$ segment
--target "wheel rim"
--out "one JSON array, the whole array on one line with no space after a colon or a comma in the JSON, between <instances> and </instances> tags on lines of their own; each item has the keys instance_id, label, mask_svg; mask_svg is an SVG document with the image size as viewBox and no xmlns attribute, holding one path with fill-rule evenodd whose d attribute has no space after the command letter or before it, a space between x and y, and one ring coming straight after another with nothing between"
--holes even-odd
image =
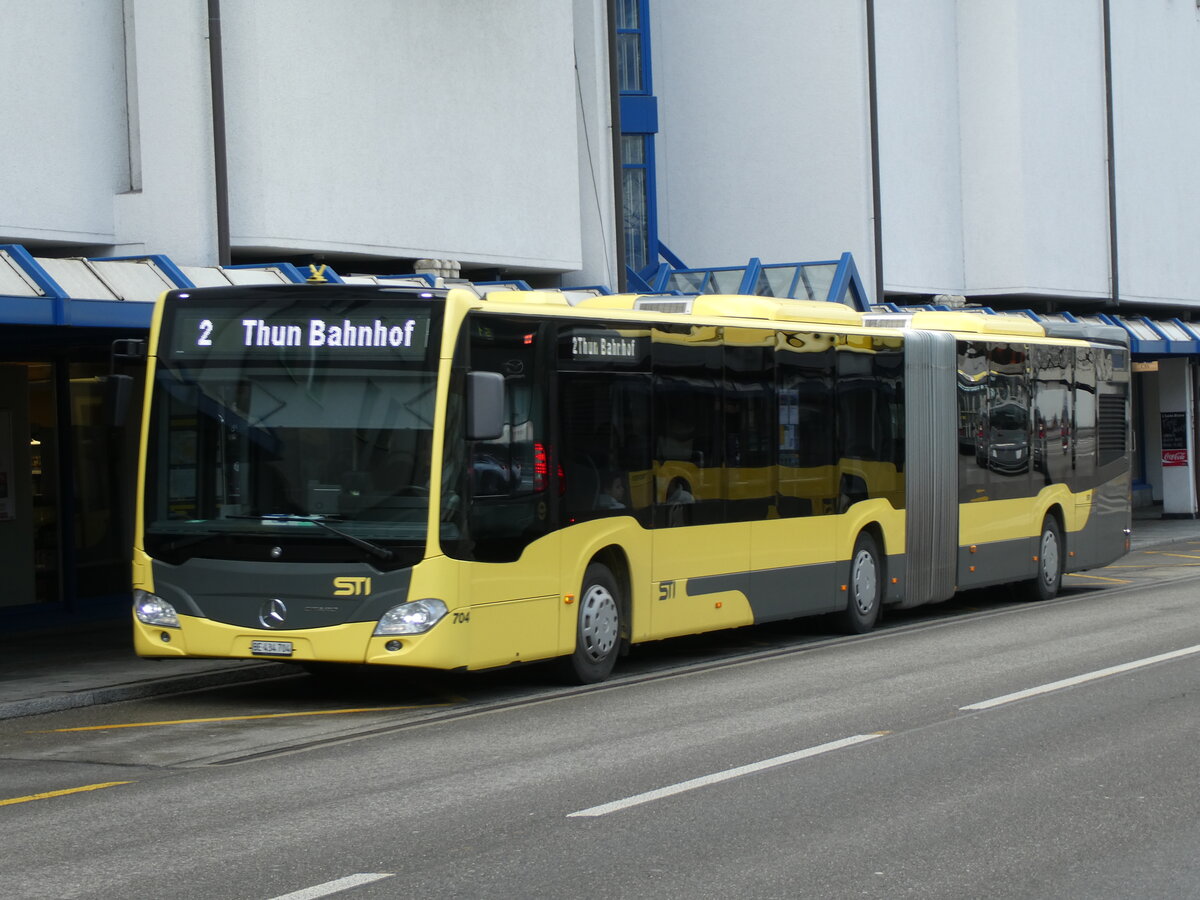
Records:
<instances>
[{"instance_id":1,"label":"wheel rim","mask_svg":"<svg viewBox=\"0 0 1200 900\"><path fill-rule=\"evenodd\" d=\"M852 573L852 585L854 593L853 599L859 613L865 616L870 614L873 610L875 603L877 591L877 575L875 559L868 550L862 549L855 555Z\"/></svg>"},{"instance_id":2,"label":"wheel rim","mask_svg":"<svg viewBox=\"0 0 1200 900\"><path fill-rule=\"evenodd\" d=\"M1056 534L1048 528L1042 535L1040 552L1042 567L1042 578L1045 585L1049 587L1053 585L1057 577L1059 565L1059 553Z\"/></svg>"},{"instance_id":3,"label":"wheel rim","mask_svg":"<svg viewBox=\"0 0 1200 900\"><path fill-rule=\"evenodd\" d=\"M580 623L580 640L583 651L589 660L597 662L605 658L611 652L617 641L618 627L618 610L615 598L607 588L597 583L588 587L581 602Z\"/></svg>"}]
</instances>

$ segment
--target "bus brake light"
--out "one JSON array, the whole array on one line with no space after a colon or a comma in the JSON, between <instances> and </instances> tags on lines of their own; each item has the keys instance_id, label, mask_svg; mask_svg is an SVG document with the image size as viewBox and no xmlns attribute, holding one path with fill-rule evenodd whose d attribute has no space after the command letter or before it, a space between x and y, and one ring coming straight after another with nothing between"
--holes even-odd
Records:
<instances>
[{"instance_id":1,"label":"bus brake light","mask_svg":"<svg viewBox=\"0 0 1200 900\"><path fill-rule=\"evenodd\" d=\"M534 480L533 487L535 491L545 491L548 485L548 460L545 446L539 442L534 442Z\"/></svg>"}]
</instances>

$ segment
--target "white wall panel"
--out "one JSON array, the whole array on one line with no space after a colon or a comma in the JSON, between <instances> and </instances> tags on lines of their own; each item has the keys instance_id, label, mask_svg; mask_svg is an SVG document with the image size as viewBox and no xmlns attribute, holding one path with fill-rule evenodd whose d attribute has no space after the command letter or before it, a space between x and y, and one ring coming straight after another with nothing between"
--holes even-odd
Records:
<instances>
[{"instance_id":1,"label":"white wall panel","mask_svg":"<svg viewBox=\"0 0 1200 900\"><path fill-rule=\"evenodd\" d=\"M33 244L39 241L109 244L114 238L113 194L130 186L125 125L125 98L121 0L89 0L85 2L5 3L1 25L0 84L4 86L3 123L0 132L0 239Z\"/></svg>"},{"instance_id":2,"label":"white wall panel","mask_svg":"<svg viewBox=\"0 0 1200 900\"><path fill-rule=\"evenodd\" d=\"M1138 0L1112 0L1114 96L1114 112L1116 123L1117 217L1119 236L1119 276L1122 298L1200 304L1200 144L1200 11L1194 3Z\"/></svg>"},{"instance_id":3,"label":"white wall panel","mask_svg":"<svg viewBox=\"0 0 1200 900\"><path fill-rule=\"evenodd\" d=\"M1106 143L1101 5L1093 0L1016 0L1000 4L960 0L958 5L959 117L961 134L965 288L969 293L1033 292L1082 297L1105 297L1109 291Z\"/></svg>"},{"instance_id":4,"label":"white wall panel","mask_svg":"<svg viewBox=\"0 0 1200 900\"><path fill-rule=\"evenodd\" d=\"M756 255L769 262L836 257L851 250L866 285L875 281L864 4L842 0L769 0L739 5L713 0L657 0L652 4L654 85L660 104L660 134L657 140L660 238L687 263L695 265L739 264Z\"/></svg>"},{"instance_id":5,"label":"white wall panel","mask_svg":"<svg viewBox=\"0 0 1200 900\"><path fill-rule=\"evenodd\" d=\"M956 0L876 0L876 34L883 259L885 290L932 294L964 290L959 98Z\"/></svg>"},{"instance_id":6,"label":"white wall panel","mask_svg":"<svg viewBox=\"0 0 1200 900\"><path fill-rule=\"evenodd\" d=\"M127 10L125 44L128 49L131 95L129 131L137 190L116 197L117 233L113 250L116 254L165 253L178 264L199 265L217 262L215 178L213 164L213 133L206 4L188 0L125 0Z\"/></svg>"},{"instance_id":7,"label":"white wall panel","mask_svg":"<svg viewBox=\"0 0 1200 900\"><path fill-rule=\"evenodd\" d=\"M570 285L603 284L615 288L617 284L617 230L615 224L615 207L608 56L609 50L606 4L588 0L574 0L574 41L577 69L575 74L578 97L578 188L582 252L581 268L563 280Z\"/></svg>"},{"instance_id":8,"label":"white wall panel","mask_svg":"<svg viewBox=\"0 0 1200 900\"><path fill-rule=\"evenodd\" d=\"M580 267L579 171L571 5L557 0L492 3L481 0L339 0L227 0L223 3L230 160L231 228L235 247L311 250L457 259L464 263L563 269Z\"/></svg>"}]
</instances>

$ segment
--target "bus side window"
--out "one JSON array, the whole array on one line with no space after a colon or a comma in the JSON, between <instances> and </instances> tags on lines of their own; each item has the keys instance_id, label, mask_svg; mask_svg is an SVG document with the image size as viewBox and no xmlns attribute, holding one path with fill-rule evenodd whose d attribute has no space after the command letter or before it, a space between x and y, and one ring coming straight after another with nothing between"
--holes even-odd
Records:
<instances>
[{"instance_id":1,"label":"bus side window","mask_svg":"<svg viewBox=\"0 0 1200 900\"><path fill-rule=\"evenodd\" d=\"M1032 436L1032 463L1035 475L1035 484L1069 483L1071 473L1071 438L1073 411L1071 387L1074 369L1074 350L1059 346L1033 347L1034 395L1033 402L1034 418Z\"/></svg>"},{"instance_id":2,"label":"bus side window","mask_svg":"<svg viewBox=\"0 0 1200 900\"><path fill-rule=\"evenodd\" d=\"M778 416L777 482L778 486L777 509L781 518L828 514L833 511L837 493L835 481L836 455L834 444L833 336L800 333L790 334L782 333L777 338L775 387Z\"/></svg>"},{"instance_id":3,"label":"bus side window","mask_svg":"<svg viewBox=\"0 0 1200 900\"><path fill-rule=\"evenodd\" d=\"M1016 343L997 343L989 347L990 364L988 382L986 419L987 465L991 499L1013 499L1034 494L1031 473L1031 398L1028 374L1028 346Z\"/></svg>"},{"instance_id":4,"label":"bus side window","mask_svg":"<svg viewBox=\"0 0 1200 900\"><path fill-rule=\"evenodd\" d=\"M724 433L722 414L723 352L718 329L705 326L656 326L653 338L654 404L655 527L671 527L683 524L707 524L725 521ZM689 495L694 501L689 504L671 501L669 494L677 498Z\"/></svg>"},{"instance_id":5,"label":"bus side window","mask_svg":"<svg viewBox=\"0 0 1200 900\"><path fill-rule=\"evenodd\" d=\"M470 336L467 364L472 370L504 373L505 379L504 427L501 436L493 440L466 440L465 469L460 481L463 500L467 505L464 539L456 543L458 553L481 561L504 562L517 560L528 544L549 530L548 479L544 471L539 473L536 461L539 450L544 461L547 443L547 354L542 336L548 327L537 322L474 313L467 325Z\"/></svg>"},{"instance_id":6,"label":"bus side window","mask_svg":"<svg viewBox=\"0 0 1200 900\"><path fill-rule=\"evenodd\" d=\"M761 346L738 346L727 343L725 350L725 374L723 386L723 410L725 439L724 458L724 475L725 521L757 521L767 517L771 507L775 505L777 468L773 463L776 448L773 439L776 430L773 397L773 358L769 348Z\"/></svg>"},{"instance_id":7,"label":"bus side window","mask_svg":"<svg viewBox=\"0 0 1200 900\"><path fill-rule=\"evenodd\" d=\"M957 387L959 422L958 438L959 446L959 470L960 502L969 502L987 497L988 483L986 471L988 447L985 425L987 402L988 356L986 343L960 340L957 345Z\"/></svg>"},{"instance_id":8,"label":"bus side window","mask_svg":"<svg viewBox=\"0 0 1200 900\"><path fill-rule=\"evenodd\" d=\"M1097 443L1097 377L1095 355L1097 351L1090 348L1076 348L1076 363L1074 383L1074 425L1073 468L1072 489L1076 491L1086 490L1095 486Z\"/></svg>"},{"instance_id":9,"label":"bus side window","mask_svg":"<svg viewBox=\"0 0 1200 900\"><path fill-rule=\"evenodd\" d=\"M560 406L562 501L567 522L605 515L631 514L643 521L650 503L648 446L646 440L649 430L649 392L646 378L641 374L583 373L564 373L561 380Z\"/></svg>"}]
</instances>

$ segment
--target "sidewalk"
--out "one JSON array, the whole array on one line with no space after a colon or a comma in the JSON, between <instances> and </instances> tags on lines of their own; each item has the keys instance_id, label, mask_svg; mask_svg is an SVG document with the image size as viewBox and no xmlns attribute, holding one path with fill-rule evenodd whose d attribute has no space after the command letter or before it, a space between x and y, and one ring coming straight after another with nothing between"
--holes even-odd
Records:
<instances>
[{"instance_id":1,"label":"sidewalk","mask_svg":"<svg viewBox=\"0 0 1200 900\"><path fill-rule=\"evenodd\" d=\"M1163 519L1161 503L1151 506L1134 510L1131 546L1131 551L1161 544L1192 540L1200 540L1200 519Z\"/></svg>"},{"instance_id":2,"label":"sidewalk","mask_svg":"<svg viewBox=\"0 0 1200 900\"><path fill-rule=\"evenodd\" d=\"M219 685L262 679L296 671L294 667L274 662L189 659L181 660L144 660L135 655L132 648L131 625L125 621L79 629L20 634L0 634L0 720Z\"/></svg>"},{"instance_id":3,"label":"sidewalk","mask_svg":"<svg viewBox=\"0 0 1200 900\"><path fill-rule=\"evenodd\" d=\"M0 720L182 691L267 678L296 671L287 664L263 661L182 660L153 661L140 659L133 654L130 625L125 623L49 633L0 635ZM1132 550L1200 538L1200 519L1162 519L1160 506L1135 511Z\"/></svg>"}]
</instances>

